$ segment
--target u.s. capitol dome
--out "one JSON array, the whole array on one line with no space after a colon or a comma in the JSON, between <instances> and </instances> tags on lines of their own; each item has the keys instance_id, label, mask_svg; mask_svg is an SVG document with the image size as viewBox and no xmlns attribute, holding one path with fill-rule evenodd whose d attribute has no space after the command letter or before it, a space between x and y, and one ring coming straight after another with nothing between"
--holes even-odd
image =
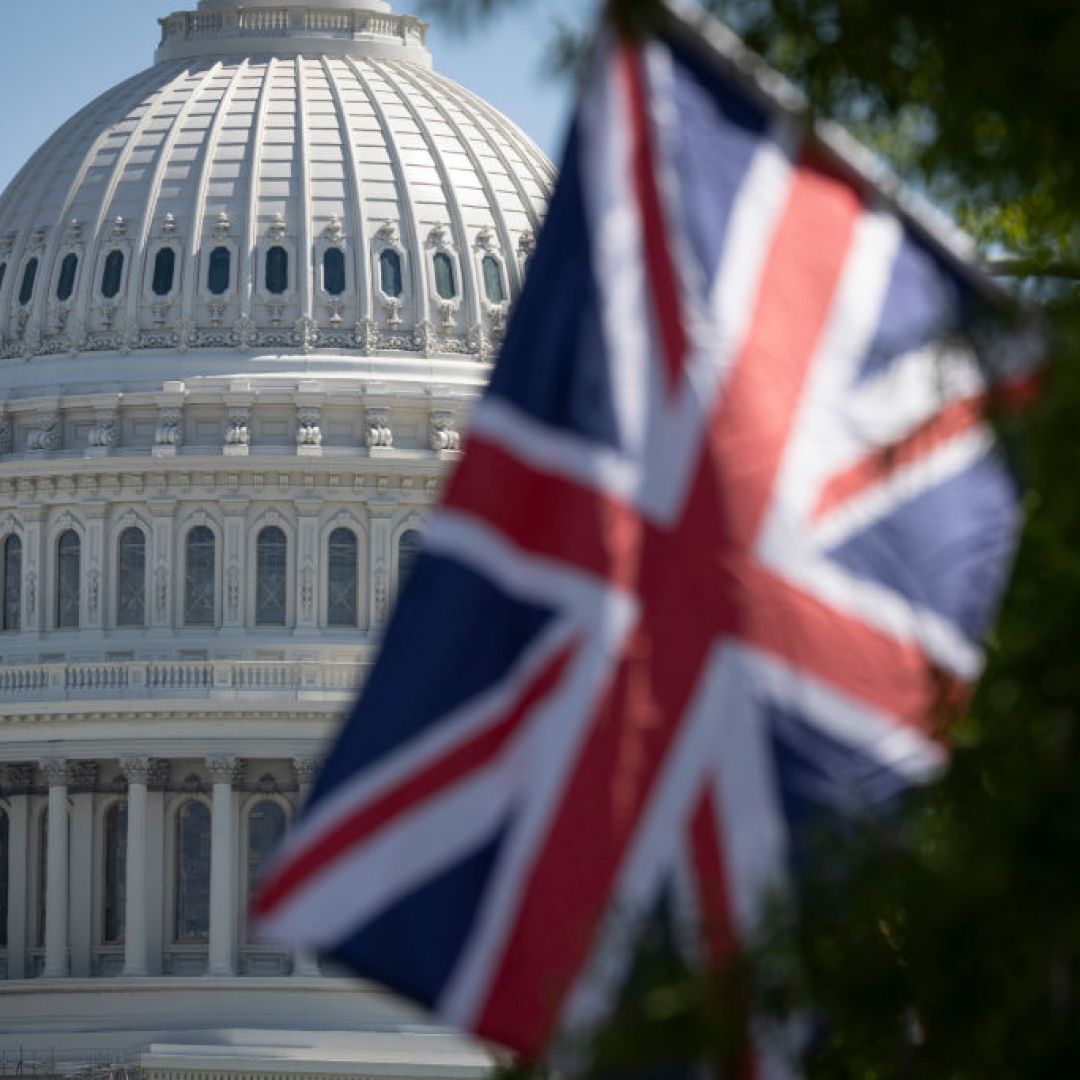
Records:
<instances>
[{"instance_id":1,"label":"u.s. capitol dome","mask_svg":"<svg viewBox=\"0 0 1080 1080\"><path fill-rule=\"evenodd\" d=\"M0 198L0 1056L36 1068L123 1064L160 1080L231 1075L479 1076L488 1058L368 987L347 983L254 938L246 906L261 865L302 802L326 739L352 698L463 430L521 286L554 176L547 160L503 115L432 69L424 24L378 0L199 0L198 9L165 17L155 65L89 104L46 142Z\"/></svg>"}]
</instances>

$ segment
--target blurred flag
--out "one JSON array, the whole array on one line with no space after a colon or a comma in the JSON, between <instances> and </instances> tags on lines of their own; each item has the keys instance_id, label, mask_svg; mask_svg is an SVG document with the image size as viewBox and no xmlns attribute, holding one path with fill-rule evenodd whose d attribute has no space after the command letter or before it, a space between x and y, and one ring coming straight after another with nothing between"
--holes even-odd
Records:
<instances>
[{"instance_id":1,"label":"blurred flag","mask_svg":"<svg viewBox=\"0 0 1080 1080\"><path fill-rule=\"evenodd\" d=\"M468 448L398 605L375 670L257 904L263 930L282 943L323 952L433 1008L448 1021L534 1057L561 1031L587 1028L604 1017L630 960L631 916L667 904L703 932L700 948L716 962L753 928L764 889L788 880L801 824L817 815L874 809L941 767L941 709L980 673L982 638L1004 585L1019 526L1016 490L984 421L988 378L965 332L980 304L977 278L822 138L802 135L784 96L716 27L707 41L674 16L667 35L642 47L608 41L580 105L545 228L488 393L474 414Z\"/></svg>"}]
</instances>

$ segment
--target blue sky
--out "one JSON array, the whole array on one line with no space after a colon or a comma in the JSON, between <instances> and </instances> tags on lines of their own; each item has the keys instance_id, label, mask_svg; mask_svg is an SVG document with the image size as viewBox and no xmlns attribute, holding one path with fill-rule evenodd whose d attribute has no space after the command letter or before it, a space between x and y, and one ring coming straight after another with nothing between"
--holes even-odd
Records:
<instances>
[{"instance_id":1,"label":"blue sky","mask_svg":"<svg viewBox=\"0 0 1080 1080\"><path fill-rule=\"evenodd\" d=\"M4 189L33 151L76 110L121 80L149 65L158 37L157 19L174 11L195 8L194 0L38 0L35 4L0 0L5 9L0 47L0 190ZM436 23L429 38L437 69L467 86L509 115L552 157L558 156L570 101L566 80L553 78L544 68L545 55L558 18L580 24L594 6L591 0L524 0L518 8L463 36ZM394 0L394 10L401 13L417 8L407 0Z\"/></svg>"}]
</instances>

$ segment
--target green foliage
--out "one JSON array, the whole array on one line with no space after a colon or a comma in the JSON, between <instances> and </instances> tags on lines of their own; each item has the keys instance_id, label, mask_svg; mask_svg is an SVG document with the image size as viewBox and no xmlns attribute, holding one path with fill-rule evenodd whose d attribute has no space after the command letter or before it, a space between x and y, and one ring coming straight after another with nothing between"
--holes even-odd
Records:
<instances>
[{"instance_id":1,"label":"green foliage","mask_svg":"<svg viewBox=\"0 0 1080 1080\"><path fill-rule=\"evenodd\" d=\"M672 1061L708 1061L737 1077L748 1008L779 1019L812 1017L817 1025L807 1068L812 1076L865 1080L1077 1076L1080 1072L1080 669L1076 654L1080 605L1080 305L1075 284L1080 274L1080 4L1064 0L715 0L710 5L772 63L806 88L815 110L843 122L961 220L1041 317L1053 347L1046 393L1027 421L1003 428L1026 478L1028 526L983 681L955 736L957 754L942 781L911 797L899 824L820 839L819 857L795 907L782 908L763 938L727 972L707 976L686 972L646 943L632 993L592 1048L591 1074L651 1074ZM620 19L656 14L655 0L619 0Z\"/></svg>"}]
</instances>

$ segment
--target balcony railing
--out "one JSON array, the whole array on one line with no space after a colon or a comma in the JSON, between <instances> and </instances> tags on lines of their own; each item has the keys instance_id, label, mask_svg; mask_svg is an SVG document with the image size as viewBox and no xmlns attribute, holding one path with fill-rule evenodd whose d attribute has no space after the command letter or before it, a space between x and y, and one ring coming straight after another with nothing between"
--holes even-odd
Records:
<instances>
[{"instance_id":1,"label":"balcony railing","mask_svg":"<svg viewBox=\"0 0 1080 1080\"><path fill-rule=\"evenodd\" d=\"M6 702L40 700L74 700L117 697L211 697L256 694L293 694L300 696L347 698L358 690L370 665L314 661L184 660L153 660L31 664L0 667L0 709Z\"/></svg>"}]
</instances>

